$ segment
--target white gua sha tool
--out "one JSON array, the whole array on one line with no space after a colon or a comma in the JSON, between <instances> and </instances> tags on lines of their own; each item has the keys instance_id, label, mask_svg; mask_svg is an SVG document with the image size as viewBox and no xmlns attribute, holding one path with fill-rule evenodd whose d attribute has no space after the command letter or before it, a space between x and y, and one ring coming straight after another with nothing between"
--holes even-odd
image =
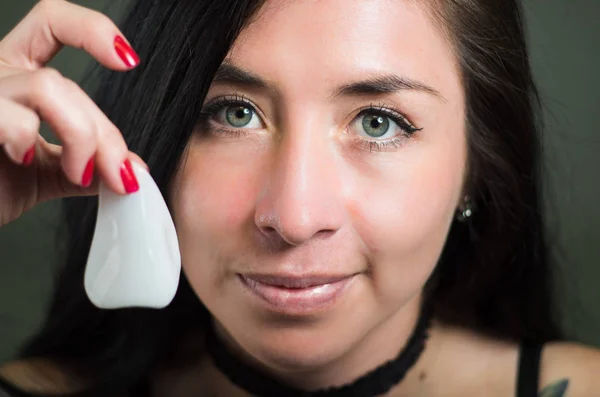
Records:
<instances>
[{"instance_id":1,"label":"white gua sha tool","mask_svg":"<svg viewBox=\"0 0 600 397\"><path fill-rule=\"evenodd\" d=\"M167 306L173 298L178 286L181 267L180 253L175 228L166 204L157 186L151 176L142 166L132 163L140 187L137 192L126 196L117 195L100 182L99 205L94 235L85 271L84 284L87 295L94 305L103 309L112 309L128 307L138 307L161 308Z\"/></svg>"}]
</instances>

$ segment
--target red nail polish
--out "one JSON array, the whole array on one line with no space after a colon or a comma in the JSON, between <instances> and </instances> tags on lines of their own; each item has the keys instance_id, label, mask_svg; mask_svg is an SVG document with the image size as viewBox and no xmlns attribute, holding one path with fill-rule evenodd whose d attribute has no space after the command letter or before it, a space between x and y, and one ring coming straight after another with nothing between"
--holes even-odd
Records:
<instances>
[{"instance_id":1,"label":"red nail polish","mask_svg":"<svg viewBox=\"0 0 600 397\"><path fill-rule=\"evenodd\" d=\"M34 158L35 152L35 145L28 150L24 156L22 163L23 165L28 166L32 163Z\"/></svg>"},{"instance_id":2,"label":"red nail polish","mask_svg":"<svg viewBox=\"0 0 600 397\"><path fill-rule=\"evenodd\" d=\"M86 166L82 177L82 181L81 183L83 187L88 187L91 185L93 178L94 174L95 164L94 158L91 158L88 162Z\"/></svg>"},{"instance_id":3,"label":"red nail polish","mask_svg":"<svg viewBox=\"0 0 600 397\"><path fill-rule=\"evenodd\" d=\"M132 68L138 65L140 61L139 57L135 51L131 48L121 36L116 36L114 40L114 46L116 51L118 55L128 67Z\"/></svg>"},{"instance_id":4,"label":"red nail polish","mask_svg":"<svg viewBox=\"0 0 600 397\"><path fill-rule=\"evenodd\" d=\"M130 160L126 159L121 166L120 171L121 176L126 192L130 194L135 192L139 190L139 185L136 177L133 170Z\"/></svg>"}]
</instances>

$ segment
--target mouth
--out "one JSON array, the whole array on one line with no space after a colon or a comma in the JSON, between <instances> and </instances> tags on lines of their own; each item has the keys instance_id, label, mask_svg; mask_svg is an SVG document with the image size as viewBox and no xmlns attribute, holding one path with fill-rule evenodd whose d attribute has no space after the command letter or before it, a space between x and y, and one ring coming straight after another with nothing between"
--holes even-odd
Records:
<instances>
[{"instance_id":1,"label":"mouth","mask_svg":"<svg viewBox=\"0 0 600 397\"><path fill-rule=\"evenodd\" d=\"M243 285L269 309L283 314L296 315L306 315L325 310L337 302L354 279L357 274L345 275L316 275L296 276L249 274L237 274Z\"/></svg>"}]
</instances>

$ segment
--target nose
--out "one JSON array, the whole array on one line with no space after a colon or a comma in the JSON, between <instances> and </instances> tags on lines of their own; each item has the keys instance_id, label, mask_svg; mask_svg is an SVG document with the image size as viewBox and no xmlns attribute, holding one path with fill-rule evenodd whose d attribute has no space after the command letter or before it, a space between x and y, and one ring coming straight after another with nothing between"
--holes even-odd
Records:
<instances>
[{"instance_id":1,"label":"nose","mask_svg":"<svg viewBox=\"0 0 600 397\"><path fill-rule=\"evenodd\" d=\"M313 238L330 236L336 233L342 226L344 218L340 178L335 162L335 154L332 149L331 143L321 129L320 134L308 125L303 128L290 128L280 141L272 158L272 163L256 207L254 222L265 237L272 243L278 246L284 243L294 246L300 245Z\"/></svg>"}]
</instances>

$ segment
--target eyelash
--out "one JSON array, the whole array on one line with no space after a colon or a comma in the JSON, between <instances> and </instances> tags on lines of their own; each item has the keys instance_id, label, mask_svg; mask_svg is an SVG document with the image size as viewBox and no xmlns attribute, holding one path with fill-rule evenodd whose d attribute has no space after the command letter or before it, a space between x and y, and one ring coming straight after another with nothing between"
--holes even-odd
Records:
<instances>
[{"instance_id":1,"label":"eyelash","mask_svg":"<svg viewBox=\"0 0 600 397\"><path fill-rule=\"evenodd\" d=\"M230 96L220 97L214 100L208 104L204 106L201 113L201 117L204 118L213 116L216 112L226 106L237 105L250 107L253 109L256 107L243 95L235 94Z\"/></svg>"},{"instance_id":2,"label":"eyelash","mask_svg":"<svg viewBox=\"0 0 600 397\"><path fill-rule=\"evenodd\" d=\"M218 98L204 106L201 111L199 117L199 122L203 124L205 129L211 129L212 133L221 136L226 136L232 138L244 137L248 133L247 129L241 128L231 128L231 129L213 126L209 124L210 119L216 115L221 110L225 107L232 106L242 106L249 107L258 115L252 102L247 99L244 95L236 94Z\"/></svg>"},{"instance_id":3,"label":"eyelash","mask_svg":"<svg viewBox=\"0 0 600 397\"><path fill-rule=\"evenodd\" d=\"M377 105L372 104L368 106L361 108L353 120L368 114L376 115L380 115L388 118L396 124L404 133L387 140L369 140L358 137L356 139L356 143L361 147L371 152L376 151L384 151L387 149L395 149L399 148L418 131L422 130L422 128L417 128L410 123L402 114L390 107L382 103Z\"/></svg>"},{"instance_id":4,"label":"eyelash","mask_svg":"<svg viewBox=\"0 0 600 397\"><path fill-rule=\"evenodd\" d=\"M377 152L400 148L406 140L410 138L418 131L422 130L422 128L416 128L400 113L384 104L372 105L361 108L353 120L368 114L375 115L380 115L388 118L396 124L403 132L403 133L390 139L381 141L364 139L360 137L356 137L355 142L362 148L372 152ZM211 128L217 135L226 135L233 138L241 137L248 134L248 130L243 128L216 128L213 126L208 126L208 122L221 110L225 107L232 106L242 106L251 108L254 113L258 116L255 105L244 96L237 94L229 96L221 97L204 106L200 114L199 121L205 124L207 128Z\"/></svg>"}]
</instances>

